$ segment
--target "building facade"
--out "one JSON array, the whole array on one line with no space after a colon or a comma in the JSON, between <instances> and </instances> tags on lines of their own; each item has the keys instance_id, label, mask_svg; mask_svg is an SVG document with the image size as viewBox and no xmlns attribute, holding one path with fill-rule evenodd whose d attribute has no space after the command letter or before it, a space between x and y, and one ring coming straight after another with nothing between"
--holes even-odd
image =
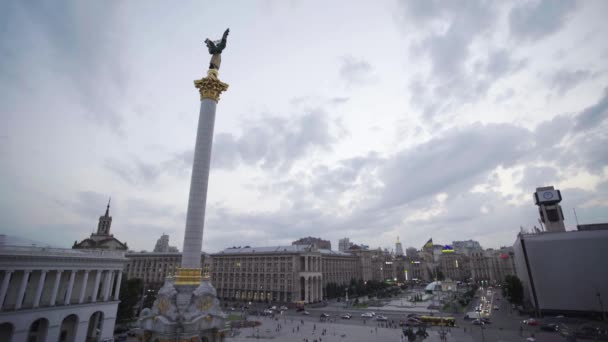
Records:
<instances>
[{"instance_id":1,"label":"building facade","mask_svg":"<svg viewBox=\"0 0 608 342\"><path fill-rule=\"evenodd\" d=\"M124 252L101 250L79 250L44 247L0 246L0 341L6 342L39 341L98 341L104 338L112 338L119 300L119 293L125 259Z\"/></svg>"},{"instance_id":2,"label":"building facade","mask_svg":"<svg viewBox=\"0 0 608 342\"><path fill-rule=\"evenodd\" d=\"M605 319L608 315L608 309L604 303L608 297L608 262L605 256L605 250L608 245L608 230L589 230L583 231L549 232L534 234L519 234L513 246L516 272L524 287L524 300L539 314L573 314L596 315Z\"/></svg>"},{"instance_id":3,"label":"building facade","mask_svg":"<svg viewBox=\"0 0 608 342\"><path fill-rule=\"evenodd\" d=\"M465 281L471 277L470 264L470 260L468 256L457 253L445 253L440 256L439 263L439 268L442 273L446 279L450 279L456 281Z\"/></svg>"},{"instance_id":4,"label":"building facade","mask_svg":"<svg viewBox=\"0 0 608 342\"><path fill-rule=\"evenodd\" d=\"M211 278L218 292L218 297L231 300L286 302L303 301L307 303L320 302L324 297L325 286L329 283L345 284L357 278L357 259L351 255L324 249L319 249L314 245L292 245L290 246L228 248L223 251L212 255Z\"/></svg>"},{"instance_id":5,"label":"building facade","mask_svg":"<svg viewBox=\"0 0 608 342\"><path fill-rule=\"evenodd\" d=\"M135 278L142 279L146 288L156 290L163 285L166 278L174 276L181 264L182 257L182 253L128 252L125 255L127 261L125 267L125 274L128 279ZM203 266L203 272L208 274L211 263L208 253L201 252L201 263Z\"/></svg>"}]
</instances>

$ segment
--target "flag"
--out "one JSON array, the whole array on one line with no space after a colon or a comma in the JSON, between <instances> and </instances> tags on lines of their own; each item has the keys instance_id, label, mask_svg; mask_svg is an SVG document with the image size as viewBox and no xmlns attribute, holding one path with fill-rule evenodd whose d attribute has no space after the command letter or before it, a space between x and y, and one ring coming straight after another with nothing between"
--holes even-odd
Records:
<instances>
[{"instance_id":1,"label":"flag","mask_svg":"<svg viewBox=\"0 0 608 342\"><path fill-rule=\"evenodd\" d=\"M433 246L433 242L431 237L423 247L424 248L432 248Z\"/></svg>"}]
</instances>

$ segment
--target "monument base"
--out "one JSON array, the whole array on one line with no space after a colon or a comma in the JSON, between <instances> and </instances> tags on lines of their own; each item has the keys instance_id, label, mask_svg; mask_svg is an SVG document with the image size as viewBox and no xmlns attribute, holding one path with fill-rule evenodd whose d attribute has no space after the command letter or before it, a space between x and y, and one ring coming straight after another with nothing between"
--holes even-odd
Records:
<instances>
[{"instance_id":1,"label":"monument base","mask_svg":"<svg viewBox=\"0 0 608 342\"><path fill-rule=\"evenodd\" d=\"M166 280L163 286L159 291L152 308L143 309L138 320L138 325L141 330L140 341L145 342L216 342L223 341L228 330L226 326L226 315L222 312L216 291L208 279L203 279L199 285L187 285L175 283L171 280Z\"/></svg>"}]
</instances>

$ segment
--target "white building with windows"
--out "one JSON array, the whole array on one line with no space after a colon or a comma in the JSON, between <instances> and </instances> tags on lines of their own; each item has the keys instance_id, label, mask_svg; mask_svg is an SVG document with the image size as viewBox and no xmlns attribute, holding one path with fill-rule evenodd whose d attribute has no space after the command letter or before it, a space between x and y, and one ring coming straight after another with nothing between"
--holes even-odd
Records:
<instances>
[{"instance_id":1,"label":"white building with windows","mask_svg":"<svg viewBox=\"0 0 608 342\"><path fill-rule=\"evenodd\" d=\"M76 342L100 341L106 338L112 338L116 316L122 272L126 259L123 251L70 249L0 245L0 342L34 342L43 341Z\"/></svg>"}]
</instances>

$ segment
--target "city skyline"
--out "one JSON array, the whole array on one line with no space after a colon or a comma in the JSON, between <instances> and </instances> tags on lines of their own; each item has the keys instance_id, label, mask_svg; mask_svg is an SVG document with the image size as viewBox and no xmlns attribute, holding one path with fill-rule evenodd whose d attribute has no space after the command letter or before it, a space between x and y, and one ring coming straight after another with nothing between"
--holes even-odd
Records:
<instances>
[{"instance_id":1,"label":"city skyline","mask_svg":"<svg viewBox=\"0 0 608 342\"><path fill-rule=\"evenodd\" d=\"M605 150L608 127L608 44L602 38L608 27L602 16L608 4L597 2L467 3L465 7L429 1L385 2L380 5L346 2L329 6L321 13L315 3L281 3L243 4L238 11L219 3L204 12L202 4L167 8L158 5L143 9L136 2L116 4L42 2L35 5L14 2L0 5L8 29L0 33L0 104L6 124L0 127L1 233L64 247L91 234L111 195L112 233L134 250L150 250L161 233L167 233L175 243L182 242L199 96L191 81L203 77L208 57L202 40L219 36L226 26L231 28L230 47L222 57L222 79L232 86L217 112L203 250L212 253L234 245L288 245L297 238L311 236L330 240L335 247L343 237L375 247L392 248L397 235L405 246L421 247L430 236L436 241L477 240L486 248L512 245L519 228L537 225L538 213L531 196L537 186L553 185L562 191L567 230L576 224L571 208L576 208L580 223L608 222L608 161ZM347 3L349 12L341 22L334 21Z\"/></svg>"}]
</instances>

